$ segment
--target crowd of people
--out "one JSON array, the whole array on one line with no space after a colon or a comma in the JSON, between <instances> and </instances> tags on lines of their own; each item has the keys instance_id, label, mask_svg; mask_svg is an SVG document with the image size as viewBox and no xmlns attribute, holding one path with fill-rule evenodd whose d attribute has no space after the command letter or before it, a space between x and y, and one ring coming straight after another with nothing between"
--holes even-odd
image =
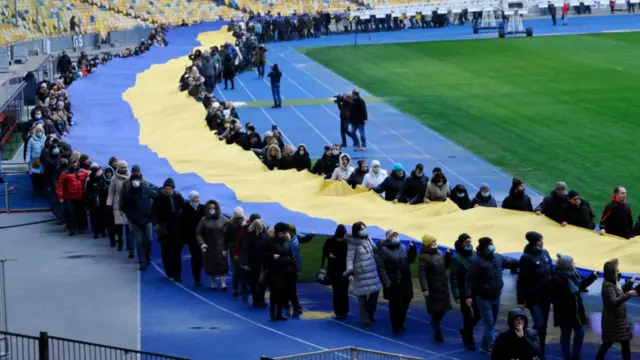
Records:
<instances>
[{"instance_id":1,"label":"crowd of people","mask_svg":"<svg viewBox=\"0 0 640 360\"><path fill-rule=\"evenodd\" d=\"M227 274L231 273L231 295L251 301L253 308L267 308L266 289L270 289L269 314L272 321L287 320L286 307L294 317L302 313L296 285L303 264L299 246L312 240L313 234L299 233L295 225L280 222L269 228L257 213L246 216L242 207L236 207L228 218L215 198L203 202L195 189L185 199L176 189L175 181L168 177L160 188L147 182L139 165L130 166L125 160L113 157L102 167L62 139L74 124L63 73L59 81L43 81L38 94L39 102L33 112L25 152L35 190L52 194L52 209L71 237L90 230L94 238L108 238L111 246L119 251L127 250L129 259L137 259L140 271L145 271L151 263L151 248L155 237L160 244L163 266L167 277L177 282L182 282L182 249L187 246L191 255L191 269L195 286L202 286L202 271L208 276L210 288L228 292ZM375 244L363 222L356 222L349 229L341 223L322 248L323 283L333 288L333 310L337 319L343 319L349 315L349 291L358 298L360 321L364 327L374 322L380 293L388 302L392 331L405 332L405 319L414 294L411 266L417 259L419 286L431 319L434 341L444 342L441 322L454 303L459 304L463 315L460 333L463 344L470 351L476 350L473 328L482 320L484 328L480 349L491 354L493 359L544 359L550 307L554 307L554 325L560 328L562 353L565 360L579 359L587 320L581 293L599 276L598 271L582 278L571 256L558 254L555 264L544 246L543 235L534 231L526 233L523 254L519 260L500 256L491 237L483 237L474 242L468 234L460 234L453 251L441 252L434 236L424 235L418 247L413 241L405 247L395 229L386 230L385 237ZM472 199L462 184L451 187L442 169L434 168L429 179L422 164L417 164L407 177L403 164L395 164L389 172L382 169L379 161L360 160L353 168L350 156L337 144L325 148L321 158L313 162L304 143L295 147L285 142L277 126L261 135L250 121L242 125L237 108L212 96L217 82L234 79L225 74L225 63L237 73L241 52L231 43L191 55L192 63L180 80L180 85L207 108L206 124L219 140L255 153L270 170L309 171L323 177L370 189L389 201L412 204L451 200L464 210L479 206L496 207L497 203L485 183ZM508 195L502 202L502 208L544 215L561 224L595 229L595 216L588 202L561 181L537 208L533 207L522 180L514 178ZM621 343L623 360L630 359L631 327L627 318L625 301L637 295L633 278L620 287L619 262L614 259L604 265L602 328L602 343L596 359L602 360L613 343ZM639 234L640 226L634 225L625 187L617 187L600 220L599 231L628 238ZM495 327L504 285L502 275L503 267L517 274L517 295L519 307L509 312L508 330L496 336ZM255 51L266 48L257 44L251 52L256 59ZM525 309L529 311L533 324L529 327Z\"/></svg>"}]
</instances>

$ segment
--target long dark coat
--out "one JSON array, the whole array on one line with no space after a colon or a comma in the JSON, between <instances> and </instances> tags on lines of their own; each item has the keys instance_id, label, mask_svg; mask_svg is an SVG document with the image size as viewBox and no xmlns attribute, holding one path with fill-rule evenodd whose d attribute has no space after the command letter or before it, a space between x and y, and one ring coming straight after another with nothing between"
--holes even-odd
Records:
<instances>
[{"instance_id":1,"label":"long dark coat","mask_svg":"<svg viewBox=\"0 0 640 360\"><path fill-rule=\"evenodd\" d=\"M203 261L205 273L210 276L219 276L227 274L229 268L228 257L225 253L227 249L225 245L224 231L229 219L220 214L220 209L216 201L209 201L216 203L217 212L214 216L208 215L201 219L196 229L196 239L200 246L207 244L207 250L203 254Z\"/></svg>"},{"instance_id":2,"label":"long dark coat","mask_svg":"<svg viewBox=\"0 0 640 360\"><path fill-rule=\"evenodd\" d=\"M604 267L604 279L601 293L603 305L601 320L602 341L615 343L630 340L633 336L631 325L627 315L626 301L631 297L627 292L631 289L633 283L629 281L621 288L618 285L618 281L616 271L616 264L612 261L608 261Z\"/></svg>"},{"instance_id":3,"label":"long dark coat","mask_svg":"<svg viewBox=\"0 0 640 360\"><path fill-rule=\"evenodd\" d=\"M413 285L410 266L415 260L417 256L416 246L410 246L409 251L401 244L393 244L385 239L379 247L377 263L379 276L383 286L383 297L388 300L399 299L413 299Z\"/></svg>"},{"instance_id":4,"label":"long dark coat","mask_svg":"<svg viewBox=\"0 0 640 360\"><path fill-rule=\"evenodd\" d=\"M205 214L205 205L199 204L195 209L189 202L185 202L183 206L180 223L181 241L184 244L191 244L196 243L196 229L201 220Z\"/></svg>"},{"instance_id":5,"label":"long dark coat","mask_svg":"<svg viewBox=\"0 0 640 360\"><path fill-rule=\"evenodd\" d=\"M445 257L438 249L432 248L422 247L419 259L419 279L422 291L428 291L429 295L426 299L427 312L431 314L448 311L452 309L450 291L448 277L446 273L445 261Z\"/></svg>"}]
</instances>

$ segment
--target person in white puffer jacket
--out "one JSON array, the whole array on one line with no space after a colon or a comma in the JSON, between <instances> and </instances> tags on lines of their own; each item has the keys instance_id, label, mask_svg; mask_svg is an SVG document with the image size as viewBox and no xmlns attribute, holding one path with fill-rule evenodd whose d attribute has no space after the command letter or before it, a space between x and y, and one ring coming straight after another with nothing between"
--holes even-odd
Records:
<instances>
[{"instance_id":1,"label":"person in white puffer jacket","mask_svg":"<svg viewBox=\"0 0 640 360\"><path fill-rule=\"evenodd\" d=\"M345 153L341 153L339 157L339 167L335 168L330 179L333 180L342 180L347 181L355 169L351 165L351 159L349 155Z\"/></svg>"},{"instance_id":2,"label":"person in white puffer jacket","mask_svg":"<svg viewBox=\"0 0 640 360\"><path fill-rule=\"evenodd\" d=\"M378 187L384 180L388 175L387 170L381 169L379 160L373 160L371 164L372 164L372 168L364 177L363 181L361 185L369 189L374 189Z\"/></svg>"}]
</instances>

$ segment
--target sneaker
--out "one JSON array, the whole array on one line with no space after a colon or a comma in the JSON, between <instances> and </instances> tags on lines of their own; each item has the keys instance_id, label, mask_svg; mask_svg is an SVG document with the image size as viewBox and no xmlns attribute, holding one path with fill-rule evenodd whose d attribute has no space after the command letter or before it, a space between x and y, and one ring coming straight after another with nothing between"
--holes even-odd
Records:
<instances>
[{"instance_id":1,"label":"sneaker","mask_svg":"<svg viewBox=\"0 0 640 360\"><path fill-rule=\"evenodd\" d=\"M366 151L367 149L366 145L365 147L364 145L361 149L361 151Z\"/></svg>"},{"instance_id":2,"label":"sneaker","mask_svg":"<svg viewBox=\"0 0 640 360\"><path fill-rule=\"evenodd\" d=\"M480 347L480 351L488 354L492 354L492 349L487 348L483 347Z\"/></svg>"},{"instance_id":3,"label":"sneaker","mask_svg":"<svg viewBox=\"0 0 640 360\"><path fill-rule=\"evenodd\" d=\"M211 278L210 281L210 288L213 290L217 290L218 287L217 286L216 280L213 278Z\"/></svg>"},{"instance_id":4,"label":"sneaker","mask_svg":"<svg viewBox=\"0 0 640 360\"><path fill-rule=\"evenodd\" d=\"M362 149L358 146L354 146L353 151L359 151Z\"/></svg>"}]
</instances>

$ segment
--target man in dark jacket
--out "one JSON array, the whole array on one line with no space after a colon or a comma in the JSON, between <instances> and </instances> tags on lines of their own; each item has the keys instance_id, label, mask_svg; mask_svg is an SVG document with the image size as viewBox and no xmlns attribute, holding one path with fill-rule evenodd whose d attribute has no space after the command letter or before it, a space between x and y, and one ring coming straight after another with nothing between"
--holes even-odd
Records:
<instances>
[{"instance_id":1,"label":"man in dark jacket","mask_svg":"<svg viewBox=\"0 0 640 360\"><path fill-rule=\"evenodd\" d=\"M406 177L402 190L398 192L394 201L403 203L412 204L422 203L426 190L429 179L424 173L424 168L423 164L417 164L414 170L409 177Z\"/></svg>"},{"instance_id":2,"label":"man in dark jacket","mask_svg":"<svg viewBox=\"0 0 640 360\"><path fill-rule=\"evenodd\" d=\"M57 67L58 73L63 74L65 74L70 71L72 66L72 62L66 51L63 51L58 60Z\"/></svg>"},{"instance_id":3,"label":"man in dark jacket","mask_svg":"<svg viewBox=\"0 0 640 360\"><path fill-rule=\"evenodd\" d=\"M527 211L532 212L533 210L531 200L527 194L525 194L525 182L517 178L514 178L510 189L509 194L503 201L502 208L506 209L522 211Z\"/></svg>"},{"instance_id":4,"label":"man in dark jacket","mask_svg":"<svg viewBox=\"0 0 640 360\"><path fill-rule=\"evenodd\" d=\"M543 246L543 237L539 232L531 231L526 234L526 239L528 243L525 247L519 263L519 275L517 281L517 302L523 308L528 308L533 322L534 329L538 332L540 340L540 350L544 353L547 326L550 310L549 298L545 292L553 271L553 265L552 260L548 252Z\"/></svg>"},{"instance_id":5,"label":"man in dark jacket","mask_svg":"<svg viewBox=\"0 0 640 360\"><path fill-rule=\"evenodd\" d=\"M238 238L241 229L245 226L247 226L243 208L239 206L234 209L232 218L230 220L224 231L224 237L227 251L231 256L231 262L233 267L232 282L232 296L237 297L240 286L242 291L242 296L246 298L248 295L248 284L245 280L246 276L243 274L242 265L239 256L235 256L235 252Z\"/></svg>"},{"instance_id":6,"label":"man in dark jacket","mask_svg":"<svg viewBox=\"0 0 640 360\"><path fill-rule=\"evenodd\" d=\"M363 151L367 149L366 142L366 137L365 126L368 120L367 110L365 101L360 97L360 93L355 88L352 92L353 102L351 108L350 118L351 126L351 131L355 143L354 146L354 151L363 150ZM360 141L357 137L356 132L358 132L360 136Z\"/></svg>"},{"instance_id":7,"label":"man in dark jacket","mask_svg":"<svg viewBox=\"0 0 640 360\"><path fill-rule=\"evenodd\" d=\"M484 332L482 341L480 347L484 352L491 352L495 335L494 327L498 316L500 304L501 293L504 286L503 277L503 267L514 269L518 267L518 261L508 258L504 258L499 254L495 253L496 248L491 238L484 237L479 239L479 243L476 249L478 257L474 260L469 269L466 276L464 294L465 302L467 306L472 306L474 302L474 296L477 302L484 325Z\"/></svg>"},{"instance_id":8,"label":"man in dark jacket","mask_svg":"<svg viewBox=\"0 0 640 360\"><path fill-rule=\"evenodd\" d=\"M614 189L614 193L611 202L606 205L600 223L600 234L604 235L606 233L622 237L628 239L630 238L633 225L632 211L630 205L626 202L627 198L627 192L626 188L619 186Z\"/></svg>"},{"instance_id":9,"label":"man in dark jacket","mask_svg":"<svg viewBox=\"0 0 640 360\"><path fill-rule=\"evenodd\" d=\"M548 3L548 9L549 15L550 15L552 20L553 26L556 26L556 9L555 4L553 4L550 0Z\"/></svg>"},{"instance_id":10,"label":"man in dark jacket","mask_svg":"<svg viewBox=\"0 0 640 360\"><path fill-rule=\"evenodd\" d=\"M184 200L180 193L175 191L175 183L172 178L168 178L163 185L161 194L157 196L153 204L153 213L155 220L154 230L158 235L158 240L161 245L161 252L163 264L167 276L177 282L181 282L181 253L182 247L179 230L181 211L184 205Z\"/></svg>"},{"instance_id":11,"label":"man in dark jacket","mask_svg":"<svg viewBox=\"0 0 640 360\"><path fill-rule=\"evenodd\" d=\"M473 330L476 324L481 320L480 311L476 302L472 302L471 307L464 303L460 304L460 299L464 297L467 273L472 263L476 260L477 256L473 248L473 242L471 237L467 234L463 232L455 243L455 253L452 258L450 276L451 291L454 297L454 301L460 305L463 316L463 328L461 332L463 343L468 351L476 351L474 339Z\"/></svg>"},{"instance_id":12,"label":"man in dark jacket","mask_svg":"<svg viewBox=\"0 0 640 360\"><path fill-rule=\"evenodd\" d=\"M565 182L557 182L555 190L545 197L535 210L536 214L539 215L543 214L552 220L558 223L561 223L564 210L568 203L567 192L567 186Z\"/></svg>"},{"instance_id":13,"label":"man in dark jacket","mask_svg":"<svg viewBox=\"0 0 640 360\"><path fill-rule=\"evenodd\" d=\"M130 189L122 194L122 209L126 216L132 228L135 239L139 265L141 272L147 269L151 261L150 257L152 241L152 219L153 221L152 207L154 192L147 184L142 181L142 176L139 172L131 175L131 185Z\"/></svg>"},{"instance_id":14,"label":"man in dark jacket","mask_svg":"<svg viewBox=\"0 0 640 360\"><path fill-rule=\"evenodd\" d=\"M270 79L272 94L274 102L273 108L282 108L282 99L280 93L280 84L282 76L282 72L279 69L278 65L274 64L271 68L271 72L267 75Z\"/></svg>"},{"instance_id":15,"label":"man in dark jacket","mask_svg":"<svg viewBox=\"0 0 640 360\"><path fill-rule=\"evenodd\" d=\"M357 140L351 132L350 133L349 127L351 114L351 110L353 102L353 96L350 94L343 94L345 95L335 97L335 102L338 107L340 114L340 119L341 127L340 125L341 145L343 147L347 147L348 145L346 140L346 136L348 136L352 139L354 143L354 147Z\"/></svg>"},{"instance_id":16,"label":"man in dark jacket","mask_svg":"<svg viewBox=\"0 0 640 360\"><path fill-rule=\"evenodd\" d=\"M568 194L569 203L565 208L563 212L561 223L562 226L571 225L593 230L595 226L595 215L591 209L590 204L587 200L581 199L580 195L577 191L571 190Z\"/></svg>"},{"instance_id":17,"label":"man in dark jacket","mask_svg":"<svg viewBox=\"0 0 640 360\"><path fill-rule=\"evenodd\" d=\"M508 330L499 334L496 340L493 353L490 360L510 360L514 359L523 360L536 360L543 359L544 355L539 346L540 341L537 331L532 329L528 329L528 320L522 309L518 308L509 311L508 316Z\"/></svg>"}]
</instances>

